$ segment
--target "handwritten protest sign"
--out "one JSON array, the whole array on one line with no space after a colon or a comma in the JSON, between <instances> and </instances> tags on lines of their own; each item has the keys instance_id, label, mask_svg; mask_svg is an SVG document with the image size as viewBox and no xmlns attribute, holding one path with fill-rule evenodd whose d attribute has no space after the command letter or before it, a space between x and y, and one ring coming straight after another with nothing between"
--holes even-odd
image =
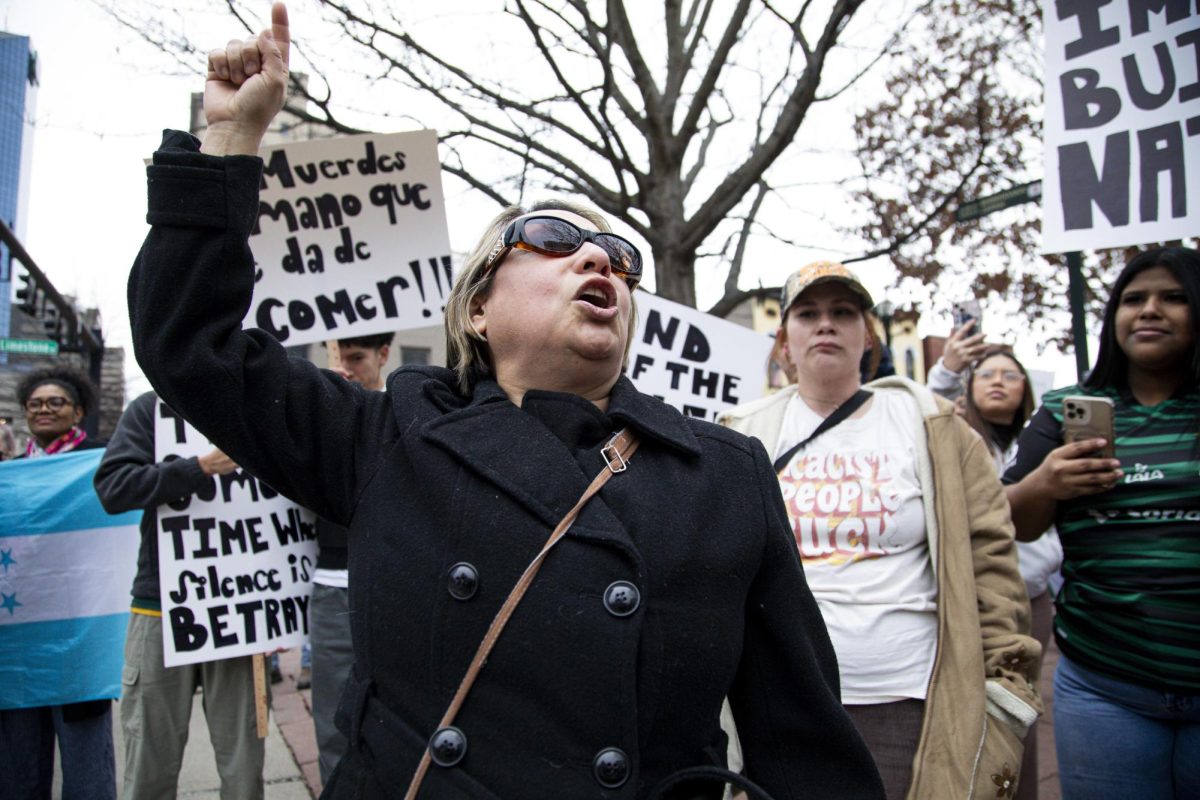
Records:
<instances>
[{"instance_id":1,"label":"handwritten protest sign","mask_svg":"<svg viewBox=\"0 0 1200 800\"><path fill-rule=\"evenodd\" d=\"M766 371L772 340L767 336L730 322L645 292L638 292L636 296L639 312L638 326L629 360L629 376L641 391L661 398L687 415L713 420L721 410L762 396L766 383Z\"/></svg>"},{"instance_id":2,"label":"handwritten protest sign","mask_svg":"<svg viewBox=\"0 0 1200 800\"><path fill-rule=\"evenodd\" d=\"M265 652L300 645L308 639L308 604L316 555L315 517L240 468L225 476L214 476L208 490L158 508L159 571L162 600L165 666L174 666ZM155 410L156 460L162 461L208 454L214 445L160 401Z\"/></svg>"},{"instance_id":3,"label":"handwritten protest sign","mask_svg":"<svg viewBox=\"0 0 1200 800\"><path fill-rule=\"evenodd\" d=\"M426 326L439 322L451 283L451 261L435 131L353 136L293 143L263 149L264 170L258 213L249 241L258 267L254 295L245 325L265 329L287 346Z\"/></svg>"},{"instance_id":4,"label":"handwritten protest sign","mask_svg":"<svg viewBox=\"0 0 1200 800\"><path fill-rule=\"evenodd\" d=\"M1074 0L1046 0L1044 11L1046 50L1046 90L1044 212L1044 252L1058 252L1126 246L1184 238L1200 233L1200 7L1195 0L1136 0L1081 2Z\"/></svg>"}]
</instances>

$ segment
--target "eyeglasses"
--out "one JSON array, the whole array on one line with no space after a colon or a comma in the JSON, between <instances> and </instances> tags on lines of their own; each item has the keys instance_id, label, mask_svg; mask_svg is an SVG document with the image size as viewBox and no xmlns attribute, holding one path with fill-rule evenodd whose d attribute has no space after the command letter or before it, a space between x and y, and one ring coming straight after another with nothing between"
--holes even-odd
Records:
<instances>
[{"instance_id":1,"label":"eyeglasses","mask_svg":"<svg viewBox=\"0 0 1200 800\"><path fill-rule=\"evenodd\" d=\"M39 398L29 399L25 404L25 409L27 412L34 413L38 412L45 408L55 412L62 410L66 405L75 405L70 399L59 396L54 396L45 399Z\"/></svg>"},{"instance_id":2,"label":"eyeglasses","mask_svg":"<svg viewBox=\"0 0 1200 800\"><path fill-rule=\"evenodd\" d=\"M611 269L624 279L632 291L640 282L642 274L642 257L635 245L616 234L586 230L564 219L548 216L533 216L515 220L506 229L485 263L484 274L497 267L513 247L553 257L565 256L576 252L587 242L593 242L607 253Z\"/></svg>"},{"instance_id":3,"label":"eyeglasses","mask_svg":"<svg viewBox=\"0 0 1200 800\"><path fill-rule=\"evenodd\" d=\"M1010 384L1015 384L1023 382L1025 378L1021 372L1014 370L1008 370L998 371L994 369L986 369L975 372L975 378L986 382L994 379L999 375L1003 383Z\"/></svg>"}]
</instances>

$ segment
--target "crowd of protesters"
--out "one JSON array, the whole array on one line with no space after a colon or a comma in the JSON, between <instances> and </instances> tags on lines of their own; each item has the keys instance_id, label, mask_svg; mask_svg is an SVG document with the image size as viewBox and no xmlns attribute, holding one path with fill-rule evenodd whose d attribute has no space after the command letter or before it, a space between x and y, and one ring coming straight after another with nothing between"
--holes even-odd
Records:
<instances>
[{"instance_id":1,"label":"crowd of protesters","mask_svg":"<svg viewBox=\"0 0 1200 800\"><path fill-rule=\"evenodd\" d=\"M1035 399L1027 370L1009 350L990 346L970 322L954 331L926 386L896 375L864 382L883 354L867 289L850 268L826 261L803 266L784 283L775 353L790 382L782 391L724 413L718 426L686 417L636 389L625 374L642 255L594 210L563 199L504 211L486 227L459 270L446 306L447 368L409 368L382 379L390 337L342 340L331 371L291 357L269 334L240 326L255 280L249 238L262 168L257 149L285 94L290 36L285 8L276 3L269 31L209 55L206 142L168 131L150 169L149 233L129 280L135 354L156 390L129 404L94 479L109 512L144 509L119 713L126 754L123 797L174 796L194 693L201 689L224 798L262 798L263 742L256 736L250 657L164 668L155 510L241 465L321 518L312 628L313 712L326 797L722 798L727 786L752 798L1036 798L1039 673L1051 635L1062 653L1054 679L1055 741L1064 798L1200 798L1200 253L1183 247L1147 250L1129 261L1106 302L1097 365L1082 382ZM1 797L47 797L57 737L66 797L116 797L109 700L0 712ZM79 427L95 396L82 374L58 368L32 374L17 389L31 435L25 459L99 446ZM199 458L155 462L153 408L162 398L219 448ZM1081 397L1112 407L1113 436L1066 441L1066 408Z\"/></svg>"}]
</instances>

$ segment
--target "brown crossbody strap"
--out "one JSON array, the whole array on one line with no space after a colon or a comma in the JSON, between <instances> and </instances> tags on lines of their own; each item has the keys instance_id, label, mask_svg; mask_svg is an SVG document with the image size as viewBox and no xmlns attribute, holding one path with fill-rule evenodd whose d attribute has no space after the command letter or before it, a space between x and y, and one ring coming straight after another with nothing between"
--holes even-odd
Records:
<instances>
[{"instance_id":1,"label":"brown crossbody strap","mask_svg":"<svg viewBox=\"0 0 1200 800\"><path fill-rule=\"evenodd\" d=\"M560 541L577 517L583 507L600 489L612 475L626 470L630 459L639 443L635 434L626 428L614 435L602 450L606 465L594 479L571 510L563 517L539 552L528 565L496 615L481 642L452 700L439 723L438 732L452 725L468 694L504 628L536 576L548 552ZM405 795L405 800L414 800L432 761L430 748L428 744Z\"/></svg>"}]
</instances>

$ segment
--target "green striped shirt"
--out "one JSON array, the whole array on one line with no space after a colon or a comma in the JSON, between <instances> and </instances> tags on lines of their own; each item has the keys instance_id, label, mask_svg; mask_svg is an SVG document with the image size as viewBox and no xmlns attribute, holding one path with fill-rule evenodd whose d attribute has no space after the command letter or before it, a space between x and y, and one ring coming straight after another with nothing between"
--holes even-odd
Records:
<instances>
[{"instance_id":1,"label":"green striped shirt","mask_svg":"<svg viewBox=\"0 0 1200 800\"><path fill-rule=\"evenodd\" d=\"M1141 406L1130 395L1114 389L1097 391L1074 386L1046 393L1042 406L1020 437L1015 463L1003 476L1006 483L1016 482L1036 468L1050 451L1062 443L1063 397L1081 394L1108 397L1114 401L1116 454L1125 476L1111 491L1057 503L1056 524L1064 549L1063 587L1057 598L1056 639L1061 650L1084 667L1132 683L1178 693L1200 693L1200 444L1200 392L1178 395L1154 407Z\"/></svg>"}]
</instances>

